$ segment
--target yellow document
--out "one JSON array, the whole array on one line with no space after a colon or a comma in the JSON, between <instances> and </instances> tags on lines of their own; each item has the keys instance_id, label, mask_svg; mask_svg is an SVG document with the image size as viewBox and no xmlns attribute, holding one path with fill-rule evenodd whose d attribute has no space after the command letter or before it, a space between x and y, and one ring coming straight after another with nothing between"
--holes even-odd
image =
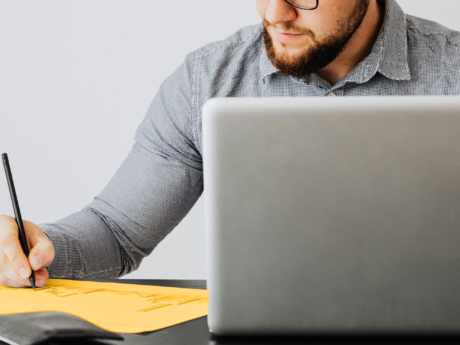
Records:
<instances>
[{"instance_id":1,"label":"yellow document","mask_svg":"<svg viewBox=\"0 0 460 345\"><path fill-rule=\"evenodd\" d=\"M51 311L63 312L77 316L102 328L111 331L121 333L136 333L156 330L208 315L208 290L202 290L123 284L74 281L67 280L49 279L46 287L34 290L26 288L25 289L0 287L0 315L9 314Z\"/></svg>"}]
</instances>

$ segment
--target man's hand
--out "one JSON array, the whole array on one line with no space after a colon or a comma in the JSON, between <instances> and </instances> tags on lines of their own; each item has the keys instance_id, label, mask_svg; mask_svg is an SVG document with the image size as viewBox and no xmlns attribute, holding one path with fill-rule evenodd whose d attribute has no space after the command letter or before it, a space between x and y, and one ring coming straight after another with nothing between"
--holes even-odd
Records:
<instances>
[{"instance_id":1,"label":"man's hand","mask_svg":"<svg viewBox=\"0 0 460 345\"><path fill-rule=\"evenodd\" d=\"M46 234L36 225L27 221L23 221L30 252L29 258L26 258L21 246L18 235L18 229L15 218L7 216L0 215L0 286L19 287L30 287L29 278L31 274L31 269L35 270L36 283L36 287L44 287L49 276L46 269L54 259L55 254L55 250L53 245Z\"/></svg>"}]
</instances>

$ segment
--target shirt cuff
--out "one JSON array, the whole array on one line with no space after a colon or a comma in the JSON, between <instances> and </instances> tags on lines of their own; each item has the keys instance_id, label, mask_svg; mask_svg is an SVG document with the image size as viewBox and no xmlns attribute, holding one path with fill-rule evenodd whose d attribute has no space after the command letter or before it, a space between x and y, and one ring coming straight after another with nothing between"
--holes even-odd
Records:
<instances>
[{"instance_id":1,"label":"shirt cuff","mask_svg":"<svg viewBox=\"0 0 460 345\"><path fill-rule=\"evenodd\" d=\"M65 238L63 234L63 229L59 229L55 224L41 224L37 226L39 226L42 230L50 239L54 247L55 251L55 256L53 261L47 268L50 278L65 278L66 267L67 261L67 249L66 242Z\"/></svg>"}]
</instances>

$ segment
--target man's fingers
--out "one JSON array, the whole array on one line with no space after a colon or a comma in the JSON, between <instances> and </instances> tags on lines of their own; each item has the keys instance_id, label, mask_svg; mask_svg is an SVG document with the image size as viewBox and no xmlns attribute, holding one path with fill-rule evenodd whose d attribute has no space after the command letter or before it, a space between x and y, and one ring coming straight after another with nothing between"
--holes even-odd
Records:
<instances>
[{"instance_id":1,"label":"man's fingers","mask_svg":"<svg viewBox=\"0 0 460 345\"><path fill-rule=\"evenodd\" d=\"M15 287L30 286L30 283L28 279L29 277L25 278L21 277L15 269L14 269L5 253L0 249L0 274L11 281L15 281Z\"/></svg>"},{"instance_id":2,"label":"man's fingers","mask_svg":"<svg viewBox=\"0 0 460 345\"><path fill-rule=\"evenodd\" d=\"M0 286L8 286L21 287L30 286L29 278L33 270L35 270L35 279L37 287L44 287L49 276L46 268L54 261L55 249L48 236L36 225L27 221L23 221L30 251L28 259L25 255L21 246L18 234L18 229L15 218L3 215L0 216Z\"/></svg>"},{"instance_id":3,"label":"man's fingers","mask_svg":"<svg viewBox=\"0 0 460 345\"><path fill-rule=\"evenodd\" d=\"M29 257L29 261L32 269L36 271L49 266L54 258L54 248L49 241L39 241L30 251Z\"/></svg>"},{"instance_id":4,"label":"man's fingers","mask_svg":"<svg viewBox=\"0 0 460 345\"><path fill-rule=\"evenodd\" d=\"M8 280L8 282L14 282L14 287L20 287L31 286L30 282L28 277L24 279L18 275L16 271L14 270L5 254L0 250L0 275L4 276L3 280ZM48 271L44 268L34 272L35 276L36 286L38 288L46 286L46 282L49 277ZM4 285L0 280L0 286ZM12 286L11 284L6 286Z\"/></svg>"},{"instance_id":5,"label":"man's fingers","mask_svg":"<svg viewBox=\"0 0 460 345\"><path fill-rule=\"evenodd\" d=\"M11 226L6 230L10 230L0 233L0 248L5 254L8 258L11 264L19 275L23 278L28 278L31 274L31 269L28 261L23 251L18 238L17 226L13 227Z\"/></svg>"},{"instance_id":6,"label":"man's fingers","mask_svg":"<svg viewBox=\"0 0 460 345\"><path fill-rule=\"evenodd\" d=\"M40 269L42 270L35 271L36 285L37 288L45 287L46 286L46 282L49 277L49 275L46 269Z\"/></svg>"},{"instance_id":7,"label":"man's fingers","mask_svg":"<svg viewBox=\"0 0 460 345\"><path fill-rule=\"evenodd\" d=\"M4 286L13 287L17 288L30 287L30 283L29 285L22 285L22 284L10 279L4 275L0 273L0 286Z\"/></svg>"}]
</instances>

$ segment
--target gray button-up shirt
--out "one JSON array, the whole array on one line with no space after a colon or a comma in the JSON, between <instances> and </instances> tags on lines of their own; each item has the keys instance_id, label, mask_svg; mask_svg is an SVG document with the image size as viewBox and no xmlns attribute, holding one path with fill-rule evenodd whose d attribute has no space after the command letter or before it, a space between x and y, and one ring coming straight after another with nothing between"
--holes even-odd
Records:
<instances>
[{"instance_id":1,"label":"gray button-up shirt","mask_svg":"<svg viewBox=\"0 0 460 345\"><path fill-rule=\"evenodd\" d=\"M206 101L214 97L278 97L408 95L460 95L460 34L433 22L404 14L395 0L380 1L385 8L384 24L370 55L339 82L333 86L315 74L299 79L283 75L275 68L267 57L264 44L262 24L244 28L222 41L213 43L187 55L185 62L163 83L136 134L136 142L129 155L108 185L95 200L80 211L54 223L40 225L50 238L56 248L56 258L48 269L52 278L75 278L118 277L136 269L144 257L150 254L155 247L188 213L203 192L201 109Z\"/></svg>"}]
</instances>

